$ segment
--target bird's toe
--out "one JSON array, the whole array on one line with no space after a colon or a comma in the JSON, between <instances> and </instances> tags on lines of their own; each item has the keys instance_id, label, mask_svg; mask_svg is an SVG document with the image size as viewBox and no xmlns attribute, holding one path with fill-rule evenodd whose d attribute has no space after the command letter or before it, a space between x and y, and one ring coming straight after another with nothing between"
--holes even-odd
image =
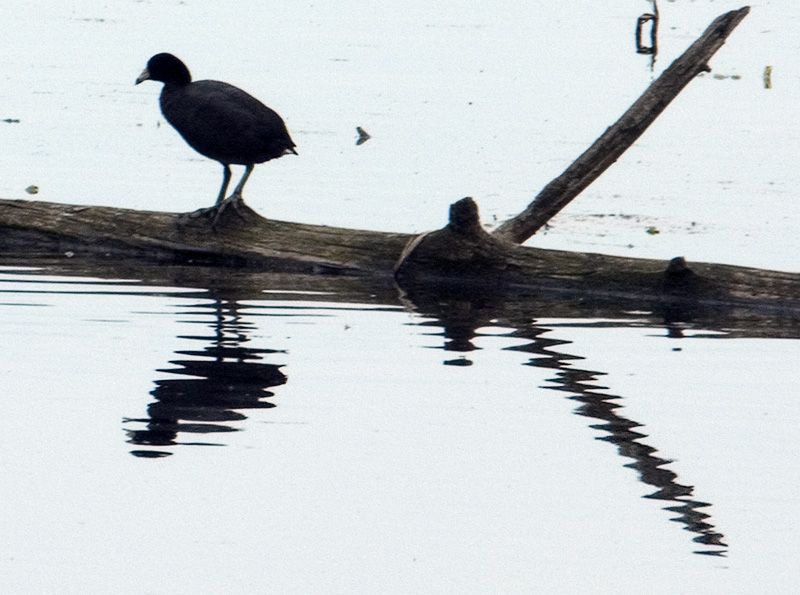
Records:
<instances>
[{"instance_id":1,"label":"bird's toe","mask_svg":"<svg viewBox=\"0 0 800 595\"><path fill-rule=\"evenodd\" d=\"M191 225L197 223L199 220L206 219L214 215L215 210L212 206L211 208L202 208L190 212L179 214L177 217L177 223L180 225Z\"/></svg>"}]
</instances>

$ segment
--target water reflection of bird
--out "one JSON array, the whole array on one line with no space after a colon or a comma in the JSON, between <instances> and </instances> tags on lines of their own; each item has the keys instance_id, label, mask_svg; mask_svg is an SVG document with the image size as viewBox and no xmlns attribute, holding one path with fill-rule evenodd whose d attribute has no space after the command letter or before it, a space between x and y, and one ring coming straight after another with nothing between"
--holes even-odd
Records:
<instances>
[{"instance_id":1,"label":"water reflection of bird","mask_svg":"<svg viewBox=\"0 0 800 595\"><path fill-rule=\"evenodd\" d=\"M192 81L190 72L182 61L169 53L160 53L150 58L145 69L137 79L136 85L147 79L165 83L160 98L161 111L166 119L196 151L221 163L224 169L223 181L215 206L198 212L212 215L214 223L228 206L239 208L242 203L242 190L255 165L292 153L296 154L295 146L281 117L274 111L246 92L225 82L210 80ZM245 165L245 171L233 194L226 199L225 195L230 181L232 164Z\"/></svg>"},{"instance_id":2,"label":"water reflection of bird","mask_svg":"<svg viewBox=\"0 0 800 595\"><path fill-rule=\"evenodd\" d=\"M280 371L282 366L261 361L265 355L281 353L275 350L254 348L247 345L256 327L241 315L239 304L234 300L219 298L210 303L202 302L192 309L193 322L213 329L212 333L181 335L179 339L188 339L201 342L203 349L180 350L176 353L181 357L170 362L174 367L157 371L171 376L156 380L154 389L150 394L156 399L147 408L148 416L143 418L126 418L125 423L145 424L144 429L126 429L130 443L149 448L130 451L137 457L154 458L168 456L170 452L151 448L174 446L178 444L212 444L207 442L180 440L181 435L208 435L238 431L230 422L243 421L246 417L241 410L274 408L275 404L265 400L275 395L270 389L285 384L288 378Z\"/></svg>"}]
</instances>

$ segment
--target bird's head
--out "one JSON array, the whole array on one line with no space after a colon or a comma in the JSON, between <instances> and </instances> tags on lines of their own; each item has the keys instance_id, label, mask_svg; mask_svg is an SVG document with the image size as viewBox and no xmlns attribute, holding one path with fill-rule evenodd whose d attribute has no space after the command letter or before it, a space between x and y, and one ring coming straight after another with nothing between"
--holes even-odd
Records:
<instances>
[{"instance_id":1,"label":"bird's head","mask_svg":"<svg viewBox=\"0 0 800 595\"><path fill-rule=\"evenodd\" d=\"M188 69L182 61L173 55L168 53L160 53L155 55L148 61L147 66L142 72L136 80L136 85L146 80L151 80L180 85L188 85L191 81L191 75Z\"/></svg>"}]
</instances>

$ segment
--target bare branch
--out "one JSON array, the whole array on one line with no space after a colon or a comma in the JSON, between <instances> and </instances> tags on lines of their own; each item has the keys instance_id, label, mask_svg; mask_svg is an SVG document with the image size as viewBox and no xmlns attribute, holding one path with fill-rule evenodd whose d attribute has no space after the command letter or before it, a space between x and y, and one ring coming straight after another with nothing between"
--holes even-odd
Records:
<instances>
[{"instance_id":1,"label":"bare branch","mask_svg":"<svg viewBox=\"0 0 800 595\"><path fill-rule=\"evenodd\" d=\"M710 71L708 61L725 42L728 36L750 11L749 6L719 16L696 41L660 76L614 125L608 128L600 138L558 177L548 184L522 213L499 226L493 234L518 244L527 240L576 197L609 167L631 146L679 93L701 72Z\"/></svg>"}]
</instances>

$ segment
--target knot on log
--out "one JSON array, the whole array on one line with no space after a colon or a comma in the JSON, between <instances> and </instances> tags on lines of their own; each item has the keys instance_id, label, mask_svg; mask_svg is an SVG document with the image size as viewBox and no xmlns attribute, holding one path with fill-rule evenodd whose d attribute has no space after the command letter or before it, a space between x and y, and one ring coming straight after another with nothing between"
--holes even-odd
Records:
<instances>
[{"instance_id":1,"label":"knot on log","mask_svg":"<svg viewBox=\"0 0 800 595\"><path fill-rule=\"evenodd\" d=\"M481 226L479 218L479 214L477 205L471 197L465 197L450 206L448 227L453 233L468 237L478 238L482 233L486 233Z\"/></svg>"},{"instance_id":2,"label":"knot on log","mask_svg":"<svg viewBox=\"0 0 800 595\"><path fill-rule=\"evenodd\" d=\"M429 273L439 276L457 275L462 277L467 276L474 278L485 276L488 272L506 270L512 258L514 245L491 235L481 226L477 204L471 197L466 197L451 205L449 212L449 222L444 228L417 236L408 243L395 266L395 276L399 277L419 273Z\"/></svg>"},{"instance_id":3,"label":"knot on log","mask_svg":"<svg viewBox=\"0 0 800 595\"><path fill-rule=\"evenodd\" d=\"M684 257L676 257L671 259L665 272L667 276L685 275L692 272L687 263Z\"/></svg>"},{"instance_id":4,"label":"knot on log","mask_svg":"<svg viewBox=\"0 0 800 595\"><path fill-rule=\"evenodd\" d=\"M699 294L708 288L704 282L688 265L684 257L676 257L671 259L666 269L664 270L662 280L662 292L669 294L682 294L686 295L693 294Z\"/></svg>"},{"instance_id":5,"label":"knot on log","mask_svg":"<svg viewBox=\"0 0 800 595\"><path fill-rule=\"evenodd\" d=\"M660 287L663 296L697 299L722 299L730 295L723 287L714 282L699 275L689 267L684 257L676 257L671 259L662 276Z\"/></svg>"}]
</instances>

